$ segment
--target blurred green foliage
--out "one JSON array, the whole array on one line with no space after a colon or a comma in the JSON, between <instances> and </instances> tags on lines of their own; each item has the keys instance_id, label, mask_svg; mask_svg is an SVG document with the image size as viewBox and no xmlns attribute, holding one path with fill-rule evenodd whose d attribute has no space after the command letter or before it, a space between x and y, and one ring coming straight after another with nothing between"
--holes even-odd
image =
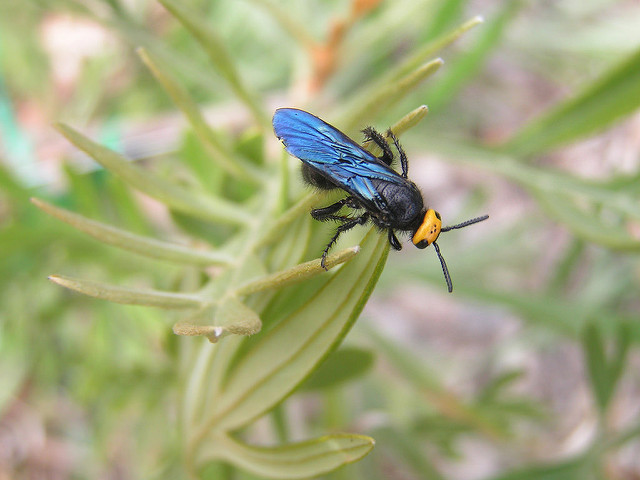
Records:
<instances>
[{"instance_id":1,"label":"blurred green foliage","mask_svg":"<svg viewBox=\"0 0 640 480\"><path fill-rule=\"evenodd\" d=\"M467 462L464 442L472 439L498 452L498 462L486 480L620 478L617 454L625 448L637 448L638 417L615 423L616 395L630 376L630 359L640 340L638 323L640 190L637 166L630 173L612 168L595 180L553 164L565 146L615 127L640 104L640 39L632 36L640 11L633 3L563 1L542 6L516 1L489 3L487 12L472 12L466 0L375 2L305 2L265 0L138 3L62 0L0 4L0 119L5 156L0 171L0 372L0 423L21 426L31 417L41 424L48 440L64 442L73 453L73 477L88 478L120 472L123 478L196 476L202 478L300 478L332 470L366 455L373 445L369 436L334 432L355 431L376 438L376 448L364 460L327 474L327 478L457 478L450 466ZM313 262L325 244L329 229L309 220L307 210L326 200L306 194L297 179L298 162L274 152L267 105L300 104L355 136L365 124L407 126L398 120L425 103L432 113L403 137L416 167L421 149L441 156L479 179L459 201L460 218L486 211L501 219L491 191L499 180L520 186L536 205L522 218L497 221L486 236L469 243L449 236L444 254L454 260L455 299L466 299L474 317L500 311L519 317L523 327L508 345L492 348L481 358L455 362L470 376L490 370L472 389L451 387L450 369L428 363L430 353L403 344L364 317L344 347L335 350L367 300L387 257L383 241L369 233L359 254L347 251L338 273L317 275ZM530 344L542 348L568 344L580 349L595 427L579 452L540 459L532 447L536 431L555 429L551 409L517 389L527 376L524 366L507 368L498 360L508 349ZM18 108L31 102L47 120L65 120L61 133L105 168L85 172L71 160L60 169L61 183L37 176L36 154ZM71 93L62 93L44 31L66 17L106 29L103 54L84 58ZM384 298L414 282L420 291L445 291L435 256L394 255L377 285ZM131 118L151 119L176 108L188 121L176 148L159 151L149 141L130 153L122 140ZM526 104L529 84L500 90L500 77L511 75L509 61L531 76L566 88L562 98L537 108L538 115L526 122L512 112ZM13 476L27 479L39 463L37 443L24 434L2 444L25 447L26 458L9 451ZM53 279L85 293L123 303L162 306L167 310L120 305L84 297L44 281L57 271L71 275ZM205 334L219 343L174 336L175 331ZM136 190L166 206L160 218ZM425 322L439 321L438 311L423 306ZM46 200L38 206L58 219L41 214L28 200L34 196ZM211 122L201 107L207 103L221 113ZM299 409L310 397L312 406L301 421ZM97 133L81 134L87 124L99 125ZM361 231L340 245L360 243ZM249 423L267 411L267 422ZM183 306L198 307L185 317ZM502 129L496 140L490 129Z\"/></svg>"}]
</instances>

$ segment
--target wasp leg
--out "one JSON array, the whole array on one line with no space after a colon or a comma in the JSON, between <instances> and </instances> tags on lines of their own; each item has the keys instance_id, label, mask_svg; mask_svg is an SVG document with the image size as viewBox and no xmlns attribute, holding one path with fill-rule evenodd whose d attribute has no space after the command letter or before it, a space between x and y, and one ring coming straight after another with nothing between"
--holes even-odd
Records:
<instances>
[{"instance_id":1,"label":"wasp leg","mask_svg":"<svg viewBox=\"0 0 640 480\"><path fill-rule=\"evenodd\" d=\"M392 229L388 229L388 239L390 244L394 249L398 251L402 249L402 246L397 238L394 233Z\"/></svg>"},{"instance_id":2,"label":"wasp leg","mask_svg":"<svg viewBox=\"0 0 640 480\"><path fill-rule=\"evenodd\" d=\"M368 127L363 130L365 136L365 140L371 140L383 151L383 155L379 159L386 164L390 166L394 160L394 156L392 151L388 143L385 139L381 134L371 127Z\"/></svg>"},{"instance_id":3,"label":"wasp leg","mask_svg":"<svg viewBox=\"0 0 640 480\"><path fill-rule=\"evenodd\" d=\"M324 219L329 220L344 221L338 228L323 252L321 263L321 267L327 270L326 263L326 258L330 249L337 240L340 235L358 225L363 225L369 220L369 214L365 212L362 216L354 218L331 215L327 215Z\"/></svg>"},{"instance_id":4,"label":"wasp leg","mask_svg":"<svg viewBox=\"0 0 640 480\"><path fill-rule=\"evenodd\" d=\"M395 146L399 153L402 171L402 177L406 179L408 176L408 162L407 157L397 138L391 129L387 130L387 135L391 138Z\"/></svg>"},{"instance_id":5,"label":"wasp leg","mask_svg":"<svg viewBox=\"0 0 640 480\"><path fill-rule=\"evenodd\" d=\"M336 220L336 218L330 218L341 209L345 205L352 208L360 208L354 201L353 197L349 196L340 200L333 204L323 208L313 209L310 213L312 217L316 220L322 221L329 220ZM340 219L347 219L350 217L337 217Z\"/></svg>"}]
</instances>

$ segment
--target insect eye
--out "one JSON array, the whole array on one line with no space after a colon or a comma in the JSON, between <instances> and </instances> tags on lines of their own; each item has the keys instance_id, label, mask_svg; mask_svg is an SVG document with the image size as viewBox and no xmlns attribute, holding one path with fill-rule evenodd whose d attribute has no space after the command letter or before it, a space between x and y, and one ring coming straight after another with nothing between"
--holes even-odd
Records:
<instances>
[{"instance_id":1,"label":"insect eye","mask_svg":"<svg viewBox=\"0 0 640 480\"><path fill-rule=\"evenodd\" d=\"M426 240L422 240L415 244L415 245L417 248L422 249L426 248L429 244L430 243Z\"/></svg>"}]
</instances>

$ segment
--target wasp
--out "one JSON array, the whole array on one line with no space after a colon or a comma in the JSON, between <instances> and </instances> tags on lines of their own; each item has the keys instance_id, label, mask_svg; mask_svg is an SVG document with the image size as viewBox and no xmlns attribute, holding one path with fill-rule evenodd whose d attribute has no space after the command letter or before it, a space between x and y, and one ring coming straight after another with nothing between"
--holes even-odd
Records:
<instances>
[{"instance_id":1,"label":"wasp","mask_svg":"<svg viewBox=\"0 0 640 480\"><path fill-rule=\"evenodd\" d=\"M422 194L416 185L408 179L408 159L392 129L386 131L400 158L401 174L390 167L395 159L391 146L384 136L369 126L363 130L365 140L375 143L382 151L380 158L375 156L336 128L310 113L295 108L281 108L276 110L273 119L274 134L283 143L287 152L303 161L302 172L304 180L309 184L323 190L341 189L348 193L346 197L328 206L312 210L311 215L315 220L341 222L322 254L321 266L327 270L325 263L328 252L342 233L370 221L381 230L387 232L389 244L396 250L401 250L402 246L395 232L410 234L414 245L422 250L432 244L440 261L449 292L453 291L452 281L445 261L436 242L442 232L462 228L486 220L488 215L480 216L452 226L442 227L441 215L432 208L425 208ZM338 215L343 206L358 212L353 216Z\"/></svg>"}]
</instances>

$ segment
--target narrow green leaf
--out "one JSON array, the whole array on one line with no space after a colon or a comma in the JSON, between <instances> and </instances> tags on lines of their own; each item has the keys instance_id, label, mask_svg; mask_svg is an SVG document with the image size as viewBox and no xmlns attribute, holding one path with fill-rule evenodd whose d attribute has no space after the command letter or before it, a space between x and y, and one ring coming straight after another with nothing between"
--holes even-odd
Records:
<instances>
[{"instance_id":1,"label":"narrow green leaf","mask_svg":"<svg viewBox=\"0 0 640 480\"><path fill-rule=\"evenodd\" d=\"M412 469L414 474L411 478L427 480L445 480L429 457L421 442L417 440L413 432L391 427L386 427L375 431L375 435L379 443L394 452L406 467Z\"/></svg>"},{"instance_id":2,"label":"narrow green leaf","mask_svg":"<svg viewBox=\"0 0 640 480\"><path fill-rule=\"evenodd\" d=\"M396 82L388 84L386 88L381 92L379 100L384 100L388 105L396 102L407 94L425 79L435 73L445 62L440 58L436 58L418 67L415 71L409 72L406 76L399 78ZM373 98L370 107L373 107Z\"/></svg>"},{"instance_id":3,"label":"narrow green leaf","mask_svg":"<svg viewBox=\"0 0 640 480\"><path fill-rule=\"evenodd\" d=\"M175 157L180 159L184 165L192 174L189 179L196 182L202 187L202 190L214 196L220 197L224 195L226 185L229 180L229 176L225 172L218 163L212 160L209 150L196 135L192 129L185 129L182 133L179 146L175 151Z\"/></svg>"},{"instance_id":4,"label":"narrow green leaf","mask_svg":"<svg viewBox=\"0 0 640 480\"><path fill-rule=\"evenodd\" d=\"M227 265L233 262L233 258L224 253L207 251L201 251L175 244L159 241L155 239L134 234L118 228L92 220L64 209L59 208L38 199L32 197L31 202L43 211L104 243L148 257L184 264L190 264L202 266L221 265Z\"/></svg>"},{"instance_id":5,"label":"narrow green leaf","mask_svg":"<svg viewBox=\"0 0 640 480\"><path fill-rule=\"evenodd\" d=\"M640 106L640 48L634 53L607 72L598 80L586 86L583 92L551 109L536 120L530 123L517 133L503 146L504 150L515 155L533 155L550 150L561 145L577 140L607 127L620 118L631 113Z\"/></svg>"},{"instance_id":6,"label":"narrow green leaf","mask_svg":"<svg viewBox=\"0 0 640 480\"><path fill-rule=\"evenodd\" d=\"M621 225L609 222L605 222L606 218L601 218L602 214L596 212L596 208L592 208L592 212L586 212L575 205L571 198L561 192L553 193L548 191L543 193L536 190L530 190L534 195L540 205L552 217L566 226L578 237L589 242L601 245L611 249L623 251L640 251L640 239L634 237Z\"/></svg>"},{"instance_id":7,"label":"narrow green leaf","mask_svg":"<svg viewBox=\"0 0 640 480\"><path fill-rule=\"evenodd\" d=\"M541 464L532 465L500 475L486 479L487 480L594 480L599 477L594 469L593 459L579 457L579 458L553 464L539 465Z\"/></svg>"},{"instance_id":8,"label":"narrow green leaf","mask_svg":"<svg viewBox=\"0 0 640 480\"><path fill-rule=\"evenodd\" d=\"M313 276L324 273L326 271L321 265L321 259L315 259L310 261L297 265L286 270L269 275L256 280L251 281L241 286L236 290L236 294L243 296L269 289L281 288L296 283L300 282ZM355 246L330 255L326 258L326 265L328 269L348 261L356 255L359 251L359 247Z\"/></svg>"},{"instance_id":9,"label":"narrow green leaf","mask_svg":"<svg viewBox=\"0 0 640 480\"><path fill-rule=\"evenodd\" d=\"M311 440L274 447L265 447L251 446L227 436L218 436L202 449L197 462L201 465L210 460L217 459L223 459L238 466L242 469L260 476L282 480L289 479L300 479L313 477L328 473L344 465L357 461L369 453L374 446L374 440L368 436L353 434L332 434Z\"/></svg>"},{"instance_id":10,"label":"narrow green leaf","mask_svg":"<svg viewBox=\"0 0 640 480\"><path fill-rule=\"evenodd\" d=\"M376 350L386 358L397 371L411 381L422 396L442 414L450 419L473 427L489 437L495 439L504 438L504 432L481 413L465 403L456 395L448 391L435 373L418 358L409 351L400 347L390 340L369 327L368 332L370 337L375 341Z\"/></svg>"},{"instance_id":11,"label":"narrow green leaf","mask_svg":"<svg viewBox=\"0 0 640 480\"><path fill-rule=\"evenodd\" d=\"M105 187L108 191L109 207L113 209L114 218L118 218L121 223L122 227L142 235L151 235L155 233L155 228L153 219L149 218L148 212L144 210L140 202L135 197L135 193L118 177L114 175L107 175L105 182Z\"/></svg>"},{"instance_id":12,"label":"narrow green leaf","mask_svg":"<svg viewBox=\"0 0 640 480\"><path fill-rule=\"evenodd\" d=\"M200 44L217 70L227 82L234 93L252 112L258 125L269 130L269 120L256 99L253 93L249 91L242 81L236 69L235 63L224 42L203 20L201 16L185 7L182 3L175 0L160 0L160 3L172 13L194 37Z\"/></svg>"},{"instance_id":13,"label":"narrow green leaf","mask_svg":"<svg viewBox=\"0 0 640 480\"><path fill-rule=\"evenodd\" d=\"M28 189L22 186L7 167L7 163L5 163L5 159L0 158L0 191L12 197L17 200L26 201L29 197Z\"/></svg>"},{"instance_id":14,"label":"narrow green leaf","mask_svg":"<svg viewBox=\"0 0 640 480\"><path fill-rule=\"evenodd\" d=\"M397 137L399 137L408 130L418 124L427 114L429 110L426 105L422 105L407 114L389 128ZM382 154L382 150L373 141L369 140L364 142L363 147L376 156L380 156ZM384 137L389 141L390 137L388 131L384 133Z\"/></svg>"},{"instance_id":15,"label":"narrow green leaf","mask_svg":"<svg viewBox=\"0 0 640 480\"><path fill-rule=\"evenodd\" d=\"M162 202L176 210L203 220L238 225L243 225L251 222L251 216L243 209L228 201L211 197L198 196L132 164L129 160L117 153L105 147L94 142L72 128L64 124L56 124L57 129L72 143L90 156L104 167L119 176L133 187Z\"/></svg>"},{"instance_id":16,"label":"narrow green leaf","mask_svg":"<svg viewBox=\"0 0 640 480\"><path fill-rule=\"evenodd\" d=\"M300 388L305 391L320 390L331 388L354 379L361 377L373 367L375 357L373 353L369 350L353 347L345 347L337 350L330 355L305 381Z\"/></svg>"},{"instance_id":17,"label":"narrow green leaf","mask_svg":"<svg viewBox=\"0 0 640 480\"><path fill-rule=\"evenodd\" d=\"M483 388L478 397L477 401L479 403L488 402L486 403L495 402L503 391L515 382L523 377L523 370L510 370L499 375L493 379Z\"/></svg>"},{"instance_id":18,"label":"narrow green leaf","mask_svg":"<svg viewBox=\"0 0 640 480\"><path fill-rule=\"evenodd\" d=\"M616 334L616 342L612 349L611 354L607 355L605 351L605 341L599 330L595 324L588 324L583 335L583 346L591 384L596 402L601 412L605 412L612 398L619 380L623 373L631 341L631 334L628 324L621 323Z\"/></svg>"},{"instance_id":19,"label":"narrow green leaf","mask_svg":"<svg viewBox=\"0 0 640 480\"><path fill-rule=\"evenodd\" d=\"M407 131L415 126L428 114L429 110L428 105L421 105L404 116L391 126L390 128L394 133L395 135L399 137Z\"/></svg>"},{"instance_id":20,"label":"narrow green leaf","mask_svg":"<svg viewBox=\"0 0 640 480\"><path fill-rule=\"evenodd\" d=\"M592 202L596 202L604 208L610 209L623 215L640 219L640 201L639 190L640 182L617 180L613 182L600 182L582 179L562 172L525 164L504 153L470 144L462 140L448 141L444 142L441 138L429 137L430 149L446 156L452 161L475 168L480 167L488 171L502 175L523 185L540 191L545 196L552 196L562 192L566 195L584 196Z\"/></svg>"},{"instance_id":21,"label":"narrow green leaf","mask_svg":"<svg viewBox=\"0 0 640 480\"><path fill-rule=\"evenodd\" d=\"M430 22L427 28L422 32L423 38L430 39L444 34L445 29L451 28L462 16L466 7L467 0L440 0L433 5Z\"/></svg>"},{"instance_id":22,"label":"narrow green leaf","mask_svg":"<svg viewBox=\"0 0 640 480\"><path fill-rule=\"evenodd\" d=\"M499 43L506 29L518 10L522 2L518 0L510 0L503 3L502 9L497 16L488 23L485 28L481 29L479 37L473 43L469 51L457 58L430 87L426 95L429 100L429 105L432 111L438 109L447 101L453 98L463 85L469 81L479 70L485 66L487 57Z\"/></svg>"},{"instance_id":23,"label":"narrow green leaf","mask_svg":"<svg viewBox=\"0 0 640 480\"><path fill-rule=\"evenodd\" d=\"M593 324L588 324L585 329L583 336L583 347L591 385L595 399L600 411L605 411L612 392L608 372L603 339L597 327Z\"/></svg>"},{"instance_id":24,"label":"narrow green leaf","mask_svg":"<svg viewBox=\"0 0 640 480\"><path fill-rule=\"evenodd\" d=\"M206 301L198 295L143 289L128 288L82 279L73 278L59 275L52 275L47 278L55 283L64 287L89 296L117 303L135 305L142 305L170 309L201 308L206 305Z\"/></svg>"},{"instance_id":25,"label":"narrow green leaf","mask_svg":"<svg viewBox=\"0 0 640 480\"><path fill-rule=\"evenodd\" d=\"M307 29L301 27L302 23L290 16L285 9L269 0L251 0L251 2L264 8L269 14L301 47L309 49L313 47L316 43L315 39L308 33Z\"/></svg>"},{"instance_id":26,"label":"narrow green leaf","mask_svg":"<svg viewBox=\"0 0 640 480\"><path fill-rule=\"evenodd\" d=\"M415 53L395 67L384 73L376 80L372 80L369 84L362 86L358 91L349 101L343 102L339 108L339 113L335 116L337 125L349 125L362 122L371 117L353 115L352 111L361 109L363 105L367 104L371 98L379 96L381 91L385 90L388 85L393 84L417 69L435 55L443 48L452 43L473 27L483 22L482 17L474 17L457 28L419 48Z\"/></svg>"},{"instance_id":27,"label":"narrow green leaf","mask_svg":"<svg viewBox=\"0 0 640 480\"><path fill-rule=\"evenodd\" d=\"M287 235L283 236L279 242L274 243L268 251L268 255L265 262L268 267L267 270L276 272L294 267L304 260L306 255L314 226L313 221L310 215L302 215L291 224L290 229L287 230Z\"/></svg>"},{"instance_id":28,"label":"narrow green leaf","mask_svg":"<svg viewBox=\"0 0 640 480\"><path fill-rule=\"evenodd\" d=\"M69 184L69 190L73 198L80 199L75 208L87 215L97 217L103 214L103 192L98 191L96 179L96 172L86 173L79 173L67 163L63 167L66 182Z\"/></svg>"},{"instance_id":29,"label":"narrow green leaf","mask_svg":"<svg viewBox=\"0 0 640 480\"><path fill-rule=\"evenodd\" d=\"M388 251L387 239L373 230L366 235L361 244L361 253L339 269L313 297L262 337L230 373L227 384L223 386L220 396L210 408L210 418L201 428L201 432L193 439L198 443L198 436L203 436L213 429L232 430L238 428L271 408L291 392L321 361L340 341L355 321L370 294L382 270Z\"/></svg>"},{"instance_id":30,"label":"narrow green leaf","mask_svg":"<svg viewBox=\"0 0 640 480\"><path fill-rule=\"evenodd\" d=\"M444 63L442 59L437 58L420 66L411 72L399 79L390 81L382 86L365 98L362 98L361 103L354 106L346 112L340 122L347 131L356 129L362 123L362 119L373 118L382 110L388 108L402 99L420 84L424 80L435 73Z\"/></svg>"},{"instance_id":31,"label":"narrow green leaf","mask_svg":"<svg viewBox=\"0 0 640 480\"><path fill-rule=\"evenodd\" d=\"M182 86L169 74L167 70L159 65L157 60L145 49L139 48L137 52L139 56L165 90L187 118L195 134L208 151L212 160L216 162L227 172L236 178L246 180L256 185L262 182L262 175L254 166L246 164L242 159L234 157L218 134L209 126L196 104Z\"/></svg>"},{"instance_id":32,"label":"narrow green leaf","mask_svg":"<svg viewBox=\"0 0 640 480\"><path fill-rule=\"evenodd\" d=\"M626 364L632 339L632 334L630 326L626 323L622 323L618 326L618 330L616 333L616 342L614 350L611 356L613 357L609 363L609 377L614 389L617 384L624 371Z\"/></svg>"},{"instance_id":33,"label":"narrow green leaf","mask_svg":"<svg viewBox=\"0 0 640 480\"><path fill-rule=\"evenodd\" d=\"M28 344L19 335L11 335L8 331L7 325L3 323L3 334L0 338L0 352L2 352L2 356L0 356L0 370L3 374L0 378L0 414L6 414L5 408L9 406L14 399L18 397L21 386L28 381L28 377L31 372L31 360L27 354L32 346Z\"/></svg>"},{"instance_id":34,"label":"narrow green leaf","mask_svg":"<svg viewBox=\"0 0 640 480\"><path fill-rule=\"evenodd\" d=\"M565 290L568 286L575 269L578 268L586 249L587 243L581 239L573 238L570 242L563 250L561 257L553 268L552 276L546 286L546 293L549 294Z\"/></svg>"},{"instance_id":35,"label":"narrow green leaf","mask_svg":"<svg viewBox=\"0 0 640 480\"><path fill-rule=\"evenodd\" d=\"M640 436L640 423L635 422L630 426L625 427L621 432L612 433L612 435L607 439L606 446L607 448L614 449L622 446L626 444Z\"/></svg>"},{"instance_id":36,"label":"narrow green leaf","mask_svg":"<svg viewBox=\"0 0 640 480\"><path fill-rule=\"evenodd\" d=\"M343 194L340 192L312 192L305 196L283 213L274 221L267 226L267 230L261 238L260 245L262 246L279 240L284 230L291 227L289 226L302 215L306 215L313 208L322 202L329 201L335 201Z\"/></svg>"},{"instance_id":37,"label":"narrow green leaf","mask_svg":"<svg viewBox=\"0 0 640 480\"><path fill-rule=\"evenodd\" d=\"M484 19L479 16L475 16L462 24L456 28L421 47L414 53L397 67L389 73L389 79L398 79L406 75L417 68L428 59L444 48L448 46L457 40L464 34L471 29L483 23Z\"/></svg>"},{"instance_id":38,"label":"narrow green leaf","mask_svg":"<svg viewBox=\"0 0 640 480\"><path fill-rule=\"evenodd\" d=\"M590 318L604 318L599 327L604 329L616 323L634 321L632 315L616 314L604 308L591 305L587 302L580 300L569 300L561 298L556 291L546 294L519 293L511 290L488 288L475 282L462 282L458 281L456 285L456 291L464 296L486 304L500 304L526 319L529 324L541 327L572 339L580 338L583 333L584 327ZM442 281L441 275L425 273L424 268L403 268L405 276L414 276L440 285ZM640 328L631 323L633 329L631 337L634 342L640 341Z\"/></svg>"},{"instance_id":39,"label":"narrow green leaf","mask_svg":"<svg viewBox=\"0 0 640 480\"><path fill-rule=\"evenodd\" d=\"M376 352L381 355L408 378L419 388L439 392L443 392L445 389L435 373L427 365L423 365L410 351L401 348L391 340L367 325L366 328L368 336L373 340Z\"/></svg>"}]
</instances>

